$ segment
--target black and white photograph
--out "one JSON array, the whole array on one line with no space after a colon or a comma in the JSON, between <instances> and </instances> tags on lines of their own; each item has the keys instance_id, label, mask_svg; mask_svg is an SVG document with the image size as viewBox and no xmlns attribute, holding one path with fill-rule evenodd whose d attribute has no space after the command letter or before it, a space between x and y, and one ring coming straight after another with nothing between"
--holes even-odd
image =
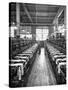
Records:
<instances>
[{"instance_id":1,"label":"black and white photograph","mask_svg":"<svg viewBox=\"0 0 68 90\"><path fill-rule=\"evenodd\" d=\"M67 69L67 61L66 44L66 35L67 31L66 26L66 10L67 6L65 5L48 4L44 3L45 4L39 3L32 3L14 2L10 2L8 3L9 9L9 47L9 66L8 64L9 70L9 87L11 88L28 87L45 86L62 85L66 85L67 81L67 77L66 73Z\"/></svg>"}]
</instances>

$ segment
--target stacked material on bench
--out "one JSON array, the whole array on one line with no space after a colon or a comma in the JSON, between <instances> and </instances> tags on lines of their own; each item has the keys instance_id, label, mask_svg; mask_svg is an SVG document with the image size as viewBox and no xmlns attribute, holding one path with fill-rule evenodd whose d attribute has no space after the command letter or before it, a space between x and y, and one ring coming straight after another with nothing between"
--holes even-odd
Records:
<instances>
[{"instance_id":1,"label":"stacked material on bench","mask_svg":"<svg viewBox=\"0 0 68 90\"><path fill-rule=\"evenodd\" d=\"M38 47L38 44L37 43L35 44L30 48L23 52L24 53L34 53L35 52L37 47Z\"/></svg>"},{"instance_id":2,"label":"stacked material on bench","mask_svg":"<svg viewBox=\"0 0 68 90\"><path fill-rule=\"evenodd\" d=\"M47 43L47 47L49 52L52 59L52 62L54 62L56 66L56 68L58 75L62 75L65 80L66 80L66 55L65 55L55 48L51 45Z\"/></svg>"}]
</instances>

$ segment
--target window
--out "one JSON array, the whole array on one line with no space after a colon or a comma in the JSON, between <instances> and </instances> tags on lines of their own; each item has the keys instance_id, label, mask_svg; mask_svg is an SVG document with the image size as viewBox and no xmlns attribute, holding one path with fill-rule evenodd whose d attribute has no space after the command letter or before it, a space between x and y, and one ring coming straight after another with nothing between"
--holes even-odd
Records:
<instances>
[{"instance_id":1,"label":"window","mask_svg":"<svg viewBox=\"0 0 68 90\"><path fill-rule=\"evenodd\" d=\"M48 36L48 28L45 28L41 29L36 29L36 40L43 41L41 40L46 40Z\"/></svg>"}]
</instances>

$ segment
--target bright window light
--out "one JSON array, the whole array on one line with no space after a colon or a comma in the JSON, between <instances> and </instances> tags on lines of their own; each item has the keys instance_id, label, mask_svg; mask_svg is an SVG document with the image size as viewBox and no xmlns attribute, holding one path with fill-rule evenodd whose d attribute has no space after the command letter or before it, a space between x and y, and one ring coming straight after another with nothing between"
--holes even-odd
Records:
<instances>
[{"instance_id":1,"label":"bright window light","mask_svg":"<svg viewBox=\"0 0 68 90\"><path fill-rule=\"evenodd\" d=\"M41 40L46 40L48 36L48 29L47 28L45 29L36 29L36 40L43 41Z\"/></svg>"}]
</instances>

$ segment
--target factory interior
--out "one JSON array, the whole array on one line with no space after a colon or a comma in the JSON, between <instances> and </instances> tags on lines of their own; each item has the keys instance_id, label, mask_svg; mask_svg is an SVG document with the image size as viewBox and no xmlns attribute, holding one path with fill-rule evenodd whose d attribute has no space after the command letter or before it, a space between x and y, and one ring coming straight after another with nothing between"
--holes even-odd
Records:
<instances>
[{"instance_id":1,"label":"factory interior","mask_svg":"<svg viewBox=\"0 0 68 90\"><path fill-rule=\"evenodd\" d=\"M67 62L66 59L66 6L64 5L53 5L47 4L29 3L24 3L10 2L9 5L9 87L25 87L40 86L57 85L66 84L66 63Z\"/></svg>"}]
</instances>

